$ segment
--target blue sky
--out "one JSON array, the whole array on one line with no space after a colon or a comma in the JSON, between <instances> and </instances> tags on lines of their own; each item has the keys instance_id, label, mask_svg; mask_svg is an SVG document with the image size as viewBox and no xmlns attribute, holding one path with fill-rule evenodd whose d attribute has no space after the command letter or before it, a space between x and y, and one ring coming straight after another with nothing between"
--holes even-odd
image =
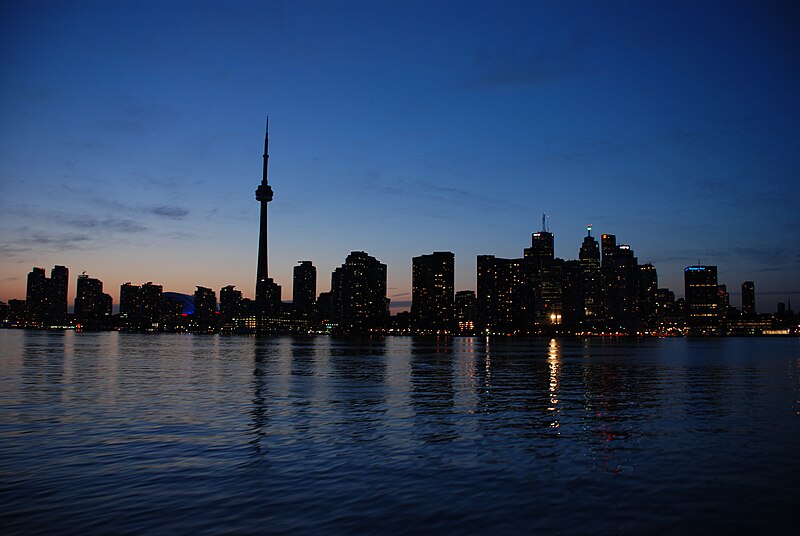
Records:
<instances>
[{"instance_id":1,"label":"blue sky","mask_svg":"<svg viewBox=\"0 0 800 536\"><path fill-rule=\"evenodd\" d=\"M800 9L791 2L41 2L3 2L0 25L0 299L24 298L24 279L31 267L61 264L101 279L117 301L119 283L154 281L177 293L233 284L253 296L259 212L253 193L260 179L264 121L270 115L270 181L276 196L270 207L270 269L290 300L292 267L297 260L310 259L319 268L318 290L329 288L331 271L353 250L364 250L389 265L389 295L396 304L410 300L411 257L439 250L455 251L457 289L474 289L476 254L518 257L547 212L559 257L576 258L587 222L631 245L641 262L654 262L662 285L683 293L682 268L698 262L719 265L720 281L735 293L743 280L755 280L759 309L769 311L792 295L800 305L800 242L793 236L800 195Z\"/></svg>"}]
</instances>

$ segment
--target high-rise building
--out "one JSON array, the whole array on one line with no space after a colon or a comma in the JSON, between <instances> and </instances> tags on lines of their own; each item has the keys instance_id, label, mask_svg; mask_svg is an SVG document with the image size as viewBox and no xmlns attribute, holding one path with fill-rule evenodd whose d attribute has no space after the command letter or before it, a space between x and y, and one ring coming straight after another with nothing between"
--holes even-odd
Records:
<instances>
[{"instance_id":1,"label":"high-rise building","mask_svg":"<svg viewBox=\"0 0 800 536\"><path fill-rule=\"evenodd\" d=\"M216 313L217 307L216 294L212 289L200 286L197 286L194 295L194 310L192 326L195 331L202 332L212 332L216 330Z\"/></svg>"},{"instance_id":2,"label":"high-rise building","mask_svg":"<svg viewBox=\"0 0 800 536\"><path fill-rule=\"evenodd\" d=\"M558 322L558 312L550 313L556 315L553 323L558 323L563 324L565 328L574 331L578 330L586 318L586 292L584 286L586 282L585 278L584 265L581 260L568 260L563 263L562 285L563 289L562 308L561 313L562 317L560 322Z\"/></svg>"},{"instance_id":3,"label":"high-rise building","mask_svg":"<svg viewBox=\"0 0 800 536\"><path fill-rule=\"evenodd\" d=\"M471 335L475 333L477 318L477 302L475 292L470 290L455 292L454 305L455 330L462 335Z\"/></svg>"},{"instance_id":4,"label":"high-rise building","mask_svg":"<svg viewBox=\"0 0 800 536\"><path fill-rule=\"evenodd\" d=\"M639 271L638 290L638 296L639 316L643 328L650 330L655 329L658 323L657 318L657 302L658 280L657 271L654 265L647 263L638 266Z\"/></svg>"},{"instance_id":5,"label":"high-rise building","mask_svg":"<svg viewBox=\"0 0 800 536\"><path fill-rule=\"evenodd\" d=\"M532 233L531 247L523 250L523 268L525 275L525 287L522 291L522 300L520 304L527 316L525 323L530 327L535 322L541 325L559 323L562 310L562 302L563 260L554 258L554 234L544 229L541 231Z\"/></svg>"},{"instance_id":6,"label":"high-rise building","mask_svg":"<svg viewBox=\"0 0 800 536\"><path fill-rule=\"evenodd\" d=\"M48 288L48 282L44 268L34 267L28 274L27 279L26 302L26 306L28 318L28 324L35 327L47 327L46 322L46 313L50 310L51 304Z\"/></svg>"},{"instance_id":7,"label":"high-rise building","mask_svg":"<svg viewBox=\"0 0 800 536\"><path fill-rule=\"evenodd\" d=\"M244 309L243 304L242 292L238 290L233 285L229 285L220 289L220 294L219 311L221 319L221 329L228 332L233 331L243 326Z\"/></svg>"},{"instance_id":8,"label":"high-rise building","mask_svg":"<svg viewBox=\"0 0 800 536\"><path fill-rule=\"evenodd\" d=\"M260 220L259 241L256 288L255 298L256 306L259 310L259 321L263 326L267 317L275 315L280 310L281 296L280 287L269 277L268 262L268 229L267 206L273 199L273 191L268 182L268 120L267 123L264 146L262 180L255 193L256 199L260 204Z\"/></svg>"},{"instance_id":9,"label":"high-rise building","mask_svg":"<svg viewBox=\"0 0 800 536\"><path fill-rule=\"evenodd\" d=\"M720 332L720 307L717 278L717 266L689 266L684 269L686 322L691 334L715 334Z\"/></svg>"},{"instance_id":10,"label":"high-rise building","mask_svg":"<svg viewBox=\"0 0 800 536\"><path fill-rule=\"evenodd\" d=\"M592 225L587 225L587 235L584 239L580 249L579 258L581 263L583 274L583 285L584 315L587 320L591 320L602 315L601 308L601 299L600 254L600 248L597 240L591 235Z\"/></svg>"},{"instance_id":11,"label":"high-rise building","mask_svg":"<svg viewBox=\"0 0 800 536\"><path fill-rule=\"evenodd\" d=\"M63 326L67 325L68 289L69 270L63 266L56 265L51 271L50 286L50 290L52 302L52 308L50 316L50 326Z\"/></svg>"},{"instance_id":12,"label":"high-rise building","mask_svg":"<svg viewBox=\"0 0 800 536\"><path fill-rule=\"evenodd\" d=\"M147 282L140 287L140 296L138 317L139 323L135 329L139 329L145 331L157 331L161 329L162 301L163 287L160 285L156 285L151 282Z\"/></svg>"},{"instance_id":13,"label":"high-rise building","mask_svg":"<svg viewBox=\"0 0 800 536\"><path fill-rule=\"evenodd\" d=\"M93 329L106 326L110 322L111 312L111 296L103 292L103 283L99 279L91 278L87 274L82 274L77 277L74 313L76 322L81 325L84 329Z\"/></svg>"},{"instance_id":14,"label":"high-rise building","mask_svg":"<svg viewBox=\"0 0 800 536\"><path fill-rule=\"evenodd\" d=\"M454 254L450 252L435 252L428 255L421 255L412 259L412 300L411 313L412 329L419 333L427 333L450 332L453 328L454 272Z\"/></svg>"},{"instance_id":15,"label":"high-rise building","mask_svg":"<svg viewBox=\"0 0 800 536\"><path fill-rule=\"evenodd\" d=\"M344 264L333 272L331 284L331 297L333 313L340 332L348 333L362 333L386 328L389 317L389 301L386 297L387 283L387 266L362 251L354 251L349 254Z\"/></svg>"},{"instance_id":16,"label":"high-rise building","mask_svg":"<svg viewBox=\"0 0 800 536\"><path fill-rule=\"evenodd\" d=\"M530 329L528 310L530 299L528 291L530 287L529 278L523 259L513 259L499 258L492 255L478 255L477 260L477 306L479 329L494 332L510 333L525 332Z\"/></svg>"},{"instance_id":17,"label":"high-rise building","mask_svg":"<svg viewBox=\"0 0 800 536\"><path fill-rule=\"evenodd\" d=\"M604 294L603 298L605 317L609 328L634 333L638 330L638 288L639 276L638 261L629 245L622 244L616 245L614 235L602 235L603 255L601 271L603 280Z\"/></svg>"},{"instance_id":18,"label":"high-rise building","mask_svg":"<svg viewBox=\"0 0 800 536\"><path fill-rule=\"evenodd\" d=\"M26 299L28 314L28 323L35 327L66 326L68 282L68 268L56 265L51 271L51 278L46 277L44 268L33 268L28 275L27 284Z\"/></svg>"},{"instance_id":19,"label":"high-rise building","mask_svg":"<svg viewBox=\"0 0 800 536\"><path fill-rule=\"evenodd\" d=\"M742 306L742 314L746 316L752 316L756 315L754 281L746 281L741 284Z\"/></svg>"},{"instance_id":20,"label":"high-rise building","mask_svg":"<svg viewBox=\"0 0 800 536\"><path fill-rule=\"evenodd\" d=\"M314 311L316 295L316 289L317 271L311 261L299 261L298 265L293 268L293 307L295 312L302 317L309 318Z\"/></svg>"}]
</instances>

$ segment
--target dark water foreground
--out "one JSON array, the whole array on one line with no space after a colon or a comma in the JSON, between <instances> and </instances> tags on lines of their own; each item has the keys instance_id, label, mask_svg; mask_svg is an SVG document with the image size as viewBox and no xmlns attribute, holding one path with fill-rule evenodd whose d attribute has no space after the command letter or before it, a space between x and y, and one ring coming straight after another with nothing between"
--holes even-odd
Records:
<instances>
[{"instance_id":1,"label":"dark water foreground","mask_svg":"<svg viewBox=\"0 0 800 536\"><path fill-rule=\"evenodd\" d=\"M425 339L337 340L323 337L262 339L220 336L95 334L0 331L0 530L4 533L292 533L624 533L749 532L797 534L800 523L800 339L546 340Z\"/></svg>"}]
</instances>

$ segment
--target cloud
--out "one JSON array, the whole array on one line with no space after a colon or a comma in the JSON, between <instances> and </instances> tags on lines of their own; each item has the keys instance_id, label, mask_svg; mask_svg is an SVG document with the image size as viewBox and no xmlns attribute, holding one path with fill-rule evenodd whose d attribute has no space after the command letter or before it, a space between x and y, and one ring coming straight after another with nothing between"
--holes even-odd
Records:
<instances>
[{"instance_id":1,"label":"cloud","mask_svg":"<svg viewBox=\"0 0 800 536\"><path fill-rule=\"evenodd\" d=\"M189 211L183 207L164 205L158 205L146 209L146 211L152 214L172 219L180 219L188 215Z\"/></svg>"},{"instance_id":2,"label":"cloud","mask_svg":"<svg viewBox=\"0 0 800 536\"><path fill-rule=\"evenodd\" d=\"M403 180L395 181L390 184L379 182L379 173L373 172L361 182L360 187L391 196L406 197L454 205L472 207L480 207L484 210L491 211L506 211L512 208L526 210L524 206L508 201L483 195L464 189L446 186L440 186L431 182L422 180Z\"/></svg>"},{"instance_id":3,"label":"cloud","mask_svg":"<svg viewBox=\"0 0 800 536\"><path fill-rule=\"evenodd\" d=\"M129 219L109 218L98 219L87 215L75 215L58 212L53 212L50 217L60 224L82 229L89 229L108 230L129 233L137 233L147 231L148 227L137 221Z\"/></svg>"}]
</instances>

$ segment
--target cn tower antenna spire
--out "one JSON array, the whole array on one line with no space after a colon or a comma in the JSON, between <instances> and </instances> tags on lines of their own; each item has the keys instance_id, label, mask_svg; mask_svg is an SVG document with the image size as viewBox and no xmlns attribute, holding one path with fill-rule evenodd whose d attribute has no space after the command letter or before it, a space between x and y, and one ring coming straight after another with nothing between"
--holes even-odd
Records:
<instances>
[{"instance_id":1,"label":"cn tower antenna spire","mask_svg":"<svg viewBox=\"0 0 800 536\"><path fill-rule=\"evenodd\" d=\"M261 178L261 184L267 184L267 165L269 162L269 116L267 116L267 125L264 131L264 172Z\"/></svg>"}]
</instances>

